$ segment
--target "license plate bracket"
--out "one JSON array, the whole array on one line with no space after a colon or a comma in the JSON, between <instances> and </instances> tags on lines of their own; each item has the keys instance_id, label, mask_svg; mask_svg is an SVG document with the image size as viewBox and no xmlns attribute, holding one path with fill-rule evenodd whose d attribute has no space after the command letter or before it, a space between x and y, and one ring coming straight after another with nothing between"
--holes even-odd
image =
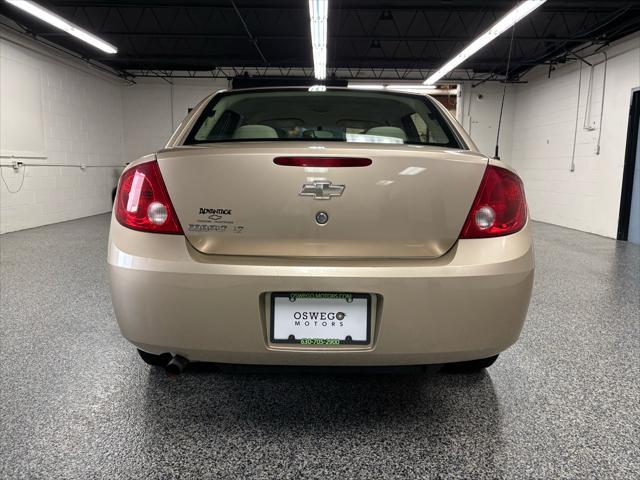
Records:
<instances>
[{"instance_id":1,"label":"license plate bracket","mask_svg":"<svg viewBox=\"0 0 640 480\"><path fill-rule=\"evenodd\" d=\"M291 344L316 346L367 345L371 344L371 294L335 292L272 292L270 303L270 342L274 344Z\"/></svg>"}]
</instances>

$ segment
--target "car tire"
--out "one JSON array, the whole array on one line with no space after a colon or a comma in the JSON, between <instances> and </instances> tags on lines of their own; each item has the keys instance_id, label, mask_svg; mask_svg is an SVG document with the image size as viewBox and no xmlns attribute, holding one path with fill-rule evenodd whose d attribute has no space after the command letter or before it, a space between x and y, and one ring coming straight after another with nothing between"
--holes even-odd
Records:
<instances>
[{"instance_id":1,"label":"car tire","mask_svg":"<svg viewBox=\"0 0 640 480\"><path fill-rule=\"evenodd\" d=\"M446 372L457 373L477 373L489 367L496 361L500 354L494 356L485 358L468 361L445 364L444 369Z\"/></svg>"},{"instance_id":2,"label":"car tire","mask_svg":"<svg viewBox=\"0 0 640 480\"><path fill-rule=\"evenodd\" d=\"M138 354L145 363L152 366L166 367L172 357L171 354L167 353L158 355L147 352L137 349Z\"/></svg>"}]
</instances>

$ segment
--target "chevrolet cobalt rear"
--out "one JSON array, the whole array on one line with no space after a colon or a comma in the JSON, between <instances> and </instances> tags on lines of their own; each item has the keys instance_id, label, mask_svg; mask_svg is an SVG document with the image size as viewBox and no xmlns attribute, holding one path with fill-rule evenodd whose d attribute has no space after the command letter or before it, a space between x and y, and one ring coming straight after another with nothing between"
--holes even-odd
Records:
<instances>
[{"instance_id":1,"label":"chevrolet cobalt rear","mask_svg":"<svg viewBox=\"0 0 640 480\"><path fill-rule=\"evenodd\" d=\"M532 240L522 182L510 168L479 153L471 140L444 108L428 97L401 93L326 89L287 88L240 90L214 94L195 108L175 132L164 149L130 164L120 178L110 229L108 260L114 309L122 334L137 347L144 361L157 365L195 361L256 364L355 366L418 365L448 363L470 370L483 369L518 339L527 311L533 280Z\"/></svg>"}]
</instances>

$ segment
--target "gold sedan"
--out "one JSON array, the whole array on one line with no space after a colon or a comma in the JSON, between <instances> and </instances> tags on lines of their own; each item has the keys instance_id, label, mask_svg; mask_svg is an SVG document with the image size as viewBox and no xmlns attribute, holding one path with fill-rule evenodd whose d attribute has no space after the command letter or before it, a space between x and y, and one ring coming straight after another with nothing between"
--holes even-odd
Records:
<instances>
[{"instance_id":1,"label":"gold sedan","mask_svg":"<svg viewBox=\"0 0 640 480\"><path fill-rule=\"evenodd\" d=\"M120 178L111 224L108 259L114 308L123 335L138 348L144 361L179 371L190 361L293 365L416 365L450 363L470 371L487 367L518 338L527 313L534 273L532 239L522 181L508 166L484 156L446 110L429 97L402 93L338 89L270 88L220 92L205 99L186 117L163 150L131 162Z\"/></svg>"}]
</instances>

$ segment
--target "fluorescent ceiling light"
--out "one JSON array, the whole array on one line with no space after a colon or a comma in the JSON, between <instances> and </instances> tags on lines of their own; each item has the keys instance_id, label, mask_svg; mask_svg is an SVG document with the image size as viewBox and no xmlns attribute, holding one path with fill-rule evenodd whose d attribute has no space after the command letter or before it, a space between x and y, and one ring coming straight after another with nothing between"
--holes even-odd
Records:
<instances>
[{"instance_id":1,"label":"fluorescent ceiling light","mask_svg":"<svg viewBox=\"0 0 640 480\"><path fill-rule=\"evenodd\" d=\"M451 89L439 89L436 87L431 85L401 84L389 84L385 86L385 90L391 90L404 91L414 93L419 93L429 95L457 95L457 88Z\"/></svg>"},{"instance_id":2,"label":"fluorescent ceiling light","mask_svg":"<svg viewBox=\"0 0 640 480\"><path fill-rule=\"evenodd\" d=\"M384 87L387 89L394 90L433 90L437 88L433 86L429 86L421 84L409 84L399 83L397 84L388 84Z\"/></svg>"},{"instance_id":3,"label":"fluorescent ceiling light","mask_svg":"<svg viewBox=\"0 0 640 480\"><path fill-rule=\"evenodd\" d=\"M369 90L384 90L386 85L382 84L360 84L348 82L348 88L358 89Z\"/></svg>"},{"instance_id":4,"label":"fluorescent ceiling light","mask_svg":"<svg viewBox=\"0 0 640 480\"><path fill-rule=\"evenodd\" d=\"M309 0L309 8L311 37L314 66L314 74L316 79L321 80L326 78L327 41L328 2L328 0Z\"/></svg>"},{"instance_id":5,"label":"fluorescent ceiling light","mask_svg":"<svg viewBox=\"0 0 640 480\"><path fill-rule=\"evenodd\" d=\"M463 50L428 78L425 80L424 84L433 84L492 41L540 6L546 2L546 0L525 0L511 10L484 33L473 41Z\"/></svg>"},{"instance_id":6,"label":"fluorescent ceiling light","mask_svg":"<svg viewBox=\"0 0 640 480\"><path fill-rule=\"evenodd\" d=\"M5 0L9 3L53 26L107 53L113 54L117 53L117 48L83 29L69 22L61 17L33 2L28 0Z\"/></svg>"},{"instance_id":7,"label":"fluorescent ceiling light","mask_svg":"<svg viewBox=\"0 0 640 480\"><path fill-rule=\"evenodd\" d=\"M348 82L348 88L366 90L382 90L397 91L429 95L457 95L458 90L457 88L451 89L439 89L436 87L431 85L415 84L404 83L392 84L385 84L381 83L377 84L371 84Z\"/></svg>"}]
</instances>

